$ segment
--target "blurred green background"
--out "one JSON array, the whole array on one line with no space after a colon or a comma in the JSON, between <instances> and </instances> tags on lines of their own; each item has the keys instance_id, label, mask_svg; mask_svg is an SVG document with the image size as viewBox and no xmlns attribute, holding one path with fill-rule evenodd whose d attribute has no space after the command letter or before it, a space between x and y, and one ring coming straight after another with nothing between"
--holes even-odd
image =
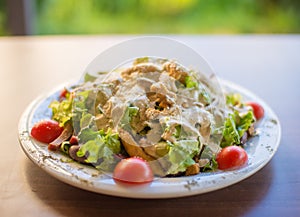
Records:
<instances>
[{"instance_id":1,"label":"blurred green background","mask_svg":"<svg viewBox=\"0 0 300 217\"><path fill-rule=\"evenodd\" d=\"M157 34L232 34L255 33L300 33L300 0L35 0L34 6L35 10L33 22L34 29L33 34L41 35L50 34ZM9 31L6 26L7 20L5 2L0 0L0 35L10 35Z\"/></svg>"}]
</instances>

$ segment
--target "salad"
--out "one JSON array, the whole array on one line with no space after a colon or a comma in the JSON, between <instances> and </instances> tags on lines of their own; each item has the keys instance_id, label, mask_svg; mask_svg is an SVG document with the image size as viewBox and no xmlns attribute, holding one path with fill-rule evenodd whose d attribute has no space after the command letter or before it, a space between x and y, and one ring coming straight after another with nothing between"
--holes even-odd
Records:
<instances>
[{"instance_id":1,"label":"salad","mask_svg":"<svg viewBox=\"0 0 300 217\"><path fill-rule=\"evenodd\" d=\"M244 102L239 93L223 93L219 86L213 82L203 74L192 69L187 68L173 60L149 57L141 57L108 73L100 73L96 76L86 74L83 82L62 91L58 99L50 103L49 108L53 109L51 120L43 120L35 124L31 131L31 136L40 142L47 143L49 151L61 151L80 163L87 164L108 173L112 173L115 180L129 182L150 182L155 177L184 176L194 175L203 172L237 168L246 164L248 158L243 146L249 138L255 134L254 123L263 117L264 111L262 107L254 102Z\"/></svg>"}]
</instances>

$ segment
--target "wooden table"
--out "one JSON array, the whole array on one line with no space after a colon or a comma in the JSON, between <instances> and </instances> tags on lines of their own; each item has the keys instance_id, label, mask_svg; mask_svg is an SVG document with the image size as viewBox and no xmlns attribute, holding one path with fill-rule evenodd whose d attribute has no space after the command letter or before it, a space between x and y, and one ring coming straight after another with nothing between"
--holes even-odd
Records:
<instances>
[{"instance_id":1,"label":"wooden table","mask_svg":"<svg viewBox=\"0 0 300 217\"><path fill-rule=\"evenodd\" d=\"M81 190L63 183L50 176L30 161L22 151L18 142L17 131L18 120L27 105L39 95L49 91L59 84L79 78L87 64L99 53L110 46L125 39L132 38L128 36L66 36L44 37L0 37L0 95L1 103L0 118L1 122L0 135L1 140L0 147L0 216L18 216L163 216L291 216L300 216L300 162L299 158L300 132L300 35L294 35L249 35L245 36L170 36L182 41L191 46L206 58L212 65L219 76L237 83L249 89L265 100L276 112L282 124L282 138L280 147L271 162L256 174L241 182L225 189L191 197L157 200L128 199L102 195Z\"/></svg>"}]
</instances>

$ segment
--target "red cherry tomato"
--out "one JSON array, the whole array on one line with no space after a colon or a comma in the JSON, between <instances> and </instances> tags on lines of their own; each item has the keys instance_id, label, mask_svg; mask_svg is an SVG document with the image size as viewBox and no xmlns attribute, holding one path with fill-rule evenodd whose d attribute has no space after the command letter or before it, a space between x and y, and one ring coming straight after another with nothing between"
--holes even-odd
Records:
<instances>
[{"instance_id":1,"label":"red cherry tomato","mask_svg":"<svg viewBox=\"0 0 300 217\"><path fill-rule=\"evenodd\" d=\"M113 177L115 181L118 181L128 183L139 184L148 183L152 181L153 181L153 173L148 163L149 162L147 162L140 158L134 157L130 157L132 158L127 158L120 161L116 166L113 173Z\"/></svg>"},{"instance_id":2,"label":"red cherry tomato","mask_svg":"<svg viewBox=\"0 0 300 217\"><path fill-rule=\"evenodd\" d=\"M261 119L264 115L264 111L263 107L259 104L255 102L248 102L245 104L251 107L252 107L253 112L256 119L257 120Z\"/></svg>"},{"instance_id":3,"label":"red cherry tomato","mask_svg":"<svg viewBox=\"0 0 300 217\"><path fill-rule=\"evenodd\" d=\"M73 135L70 139L70 141L69 139L70 144L74 145L78 144L78 137L77 137Z\"/></svg>"},{"instance_id":4,"label":"red cherry tomato","mask_svg":"<svg viewBox=\"0 0 300 217\"><path fill-rule=\"evenodd\" d=\"M217 155L216 160L218 163L218 168L222 170L228 169L232 169L240 167L246 164L248 160L248 156L245 150L242 148L238 146L230 146L223 148Z\"/></svg>"},{"instance_id":5,"label":"red cherry tomato","mask_svg":"<svg viewBox=\"0 0 300 217\"><path fill-rule=\"evenodd\" d=\"M63 131L63 127L60 127L58 122L57 122L53 120L44 120L35 124L31 130L31 136L37 140L44 143L49 143L56 139L62 132Z\"/></svg>"},{"instance_id":6,"label":"red cherry tomato","mask_svg":"<svg viewBox=\"0 0 300 217\"><path fill-rule=\"evenodd\" d=\"M59 99L61 100L65 98L66 98L66 96L69 91L65 88L60 92Z\"/></svg>"}]
</instances>

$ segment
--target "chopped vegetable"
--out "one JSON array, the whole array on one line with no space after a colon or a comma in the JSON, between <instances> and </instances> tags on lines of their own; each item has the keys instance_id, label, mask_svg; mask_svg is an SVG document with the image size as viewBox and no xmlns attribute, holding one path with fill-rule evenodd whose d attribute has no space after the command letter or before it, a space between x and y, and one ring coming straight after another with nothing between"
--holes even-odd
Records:
<instances>
[{"instance_id":1,"label":"chopped vegetable","mask_svg":"<svg viewBox=\"0 0 300 217\"><path fill-rule=\"evenodd\" d=\"M252 102L245 103L239 93L226 93L226 103L217 103L223 99L218 94L218 86L203 75L185 68L175 61L150 57L141 57L132 62L132 66L126 65L126 68L117 68L111 73L115 76L108 79L102 79L103 73L96 76L86 73L83 83L70 90L64 89L58 100L51 102L49 106L52 110L52 121L56 123L54 129L49 133L36 130L42 126L32 128L32 134L34 138L46 137L58 132L49 139L43 141L50 142L48 150L60 150L76 161L83 163L90 164L96 168L113 174L114 180L129 183L146 183L152 181L155 176L163 177L167 176L192 175L202 172L230 169L245 165L248 158L247 154L242 147L253 134L254 123L263 117L265 111L259 104Z\"/></svg>"},{"instance_id":2,"label":"chopped vegetable","mask_svg":"<svg viewBox=\"0 0 300 217\"><path fill-rule=\"evenodd\" d=\"M196 80L191 76L186 76L185 79L185 86L188 88L194 88L198 86L198 84Z\"/></svg>"},{"instance_id":3,"label":"chopped vegetable","mask_svg":"<svg viewBox=\"0 0 300 217\"><path fill-rule=\"evenodd\" d=\"M101 169L105 171L110 171L115 164L114 157L117 154L121 151L120 143L117 132L113 134L111 130L105 132L102 130L96 132L86 127L79 135L79 141L83 144L77 153L78 157L86 156L86 162L91 163L97 168Z\"/></svg>"},{"instance_id":4,"label":"chopped vegetable","mask_svg":"<svg viewBox=\"0 0 300 217\"><path fill-rule=\"evenodd\" d=\"M172 164L168 171L169 174L176 174L180 172L185 172L186 168L196 163L193 159L193 157L199 153L199 142L194 140L184 140L171 144L170 142L169 145L169 151L167 157L168 161Z\"/></svg>"},{"instance_id":5,"label":"chopped vegetable","mask_svg":"<svg viewBox=\"0 0 300 217\"><path fill-rule=\"evenodd\" d=\"M221 147L224 147L234 145L239 145L241 142L241 138L243 135L250 127L254 121L254 117L252 111L249 111L245 114L241 114L237 111L234 111L231 115L230 113L228 117L225 121L223 133L223 138L221 142Z\"/></svg>"},{"instance_id":6,"label":"chopped vegetable","mask_svg":"<svg viewBox=\"0 0 300 217\"><path fill-rule=\"evenodd\" d=\"M66 93L65 95L65 99L60 102L58 101L53 101L49 106L52 110L52 119L58 122L62 128L67 122L71 121L73 115L72 112L72 105L73 99L72 101L72 96L70 93Z\"/></svg>"},{"instance_id":7,"label":"chopped vegetable","mask_svg":"<svg viewBox=\"0 0 300 217\"><path fill-rule=\"evenodd\" d=\"M58 122L57 122L53 120L42 120L34 125L31 130L31 136L37 140L44 143L49 143L56 139L63 131L63 127L59 126Z\"/></svg>"},{"instance_id":8,"label":"chopped vegetable","mask_svg":"<svg viewBox=\"0 0 300 217\"><path fill-rule=\"evenodd\" d=\"M153 181L154 176L149 164L144 160L140 158L132 157L130 158L124 159L119 162L116 166L113 173L113 177L115 181L120 182L130 183L137 184L141 184L148 183Z\"/></svg>"},{"instance_id":9,"label":"chopped vegetable","mask_svg":"<svg viewBox=\"0 0 300 217\"><path fill-rule=\"evenodd\" d=\"M248 160L248 156L246 152L242 147L238 146L230 146L223 148L217 155L216 160L218 164L218 168L222 170L229 169L234 169L245 165L246 164Z\"/></svg>"},{"instance_id":10,"label":"chopped vegetable","mask_svg":"<svg viewBox=\"0 0 300 217\"><path fill-rule=\"evenodd\" d=\"M241 105L242 100L242 96L238 93L229 93L231 94L227 94L226 97L226 104L229 105L233 106L237 106Z\"/></svg>"}]
</instances>

